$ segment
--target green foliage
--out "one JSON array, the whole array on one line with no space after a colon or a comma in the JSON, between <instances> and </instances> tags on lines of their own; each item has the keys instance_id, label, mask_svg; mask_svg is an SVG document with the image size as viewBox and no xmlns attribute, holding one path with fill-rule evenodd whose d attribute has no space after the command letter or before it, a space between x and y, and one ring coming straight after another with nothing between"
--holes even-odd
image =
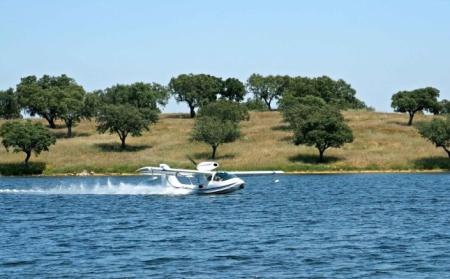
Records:
<instances>
[{"instance_id":1,"label":"green foliage","mask_svg":"<svg viewBox=\"0 0 450 279\"><path fill-rule=\"evenodd\" d=\"M17 95L11 87L10 89L3 91L0 90L0 118L8 119L12 119L21 118L20 110L20 106L19 104Z\"/></svg>"},{"instance_id":2,"label":"green foliage","mask_svg":"<svg viewBox=\"0 0 450 279\"><path fill-rule=\"evenodd\" d=\"M37 156L43 151L49 151L50 145L56 144L56 139L54 135L49 132L41 123L34 123L28 120L29 121L13 121L4 123L0 128L0 136L3 138L2 143L8 152L11 147L14 152L22 152L26 153L25 163L27 164L32 152Z\"/></svg>"},{"instance_id":3,"label":"green foliage","mask_svg":"<svg viewBox=\"0 0 450 279\"><path fill-rule=\"evenodd\" d=\"M445 99L440 102L440 110L439 108L440 113L445 114L450 114L450 101L449 101Z\"/></svg>"},{"instance_id":4,"label":"green foliage","mask_svg":"<svg viewBox=\"0 0 450 279\"><path fill-rule=\"evenodd\" d=\"M68 113L67 108L73 106L73 104L67 106L66 101L72 99L75 94L77 96L84 93L84 89L71 78L65 75L57 76L51 76L45 75L38 79L34 76L29 76L21 79L21 81L17 86L17 91L20 105L25 108L30 115L39 115L47 120L51 128L56 128L55 120L63 115Z\"/></svg>"},{"instance_id":5,"label":"green foliage","mask_svg":"<svg viewBox=\"0 0 450 279\"><path fill-rule=\"evenodd\" d=\"M85 117L85 102L86 94L84 90L80 87L70 87L60 94L59 105L59 117L64 121L66 126L68 130L67 135L68 138L72 137L72 127L76 126L77 123L80 122L83 117Z\"/></svg>"},{"instance_id":6,"label":"green foliage","mask_svg":"<svg viewBox=\"0 0 450 279\"><path fill-rule=\"evenodd\" d=\"M35 175L41 175L44 171L46 168L46 164L42 162L29 162L28 164L18 163L12 163L0 164L0 175L7 176L14 176Z\"/></svg>"},{"instance_id":7,"label":"green foliage","mask_svg":"<svg viewBox=\"0 0 450 279\"><path fill-rule=\"evenodd\" d=\"M264 102L264 101L258 98L249 98L244 104L250 112L251 111L266 111L268 110L267 106Z\"/></svg>"},{"instance_id":8,"label":"green foliage","mask_svg":"<svg viewBox=\"0 0 450 279\"><path fill-rule=\"evenodd\" d=\"M83 110L82 114L86 119L90 119L97 116L100 109L102 105L102 101L100 96L102 92L102 91L101 92L100 90L89 93L86 94L84 99Z\"/></svg>"},{"instance_id":9,"label":"green foliage","mask_svg":"<svg viewBox=\"0 0 450 279\"><path fill-rule=\"evenodd\" d=\"M249 112L245 106L235 102L224 100L219 100L219 101L207 104L200 109L194 126L192 139L198 141L204 142L210 145L212 149L212 154L211 158L214 159L216 154L217 149L220 144L232 142L240 137L239 122L243 120L249 120Z\"/></svg>"},{"instance_id":10,"label":"green foliage","mask_svg":"<svg viewBox=\"0 0 450 279\"><path fill-rule=\"evenodd\" d=\"M409 91L400 91L392 96L392 101L391 105L394 111L398 112L409 113L409 118L408 125L412 125L413 119L415 113L420 112L426 111L437 114L439 111L440 106L437 99L439 96L439 90L432 87L427 87Z\"/></svg>"},{"instance_id":11,"label":"green foliage","mask_svg":"<svg viewBox=\"0 0 450 279\"><path fill-rule=\"evenodd\" d=\"M249 78L247 82L247 86L250 92L252 92L256 98L263 100L269 110L272 110L272 101L280 99L282 95L289 83L290 78L287 76L275 76L271 75L267 76L263 76L258 74L252 74Z\"/></svg>"},{"instance_id":12,"label":"green foliage","mask_svg":"<svg viewBox=\"0 0 450 279\"><path fill-rule=\"evenodd\" d=\"M353 141L353 136L352 131L345 122L343 116L335 107L328 105L321 99L317 97L309 96L304 98L301 98L299 102L288 107L284 107L283 115L290 125L294 132L294 142L296 145L303 144L316 147L319 152L319 162L323 162L323 154L327 148L338 148Z\"/></svg>"},{"instance_id":13,"label":"green foliage","mask_svg":"<svg viewBox=\"0 0 450 279\"><path fill-rule=\"evenodd\" d=\"M201 117L206 117L215 118L219 120L224 121L229 120L235 123L238 123L243 120L249 120L249 114L247 109L245 106L235 102L223 100L219 100L219 101L207 104L199 109L198 116Z\"/></svg>"},{"instance_id":14,"label":"green foliage","mask_svg":"<svg viewBox=\"0 0 450 279\"><path fill-rule=\"evenodd\" d=\"M292 102L292 99L299 99L308 96L314 96L323 99L326 103L341 109L363 109L367 107L363 102L356 98L356 91L351 86L342 79L334 80L327 76L316 77L318 78L296 77L291 78L281 100L281 106L287 106L286 102Z\"/></svg>"},{"instance_id":15,"label":"green foliage","mask_svg":"<svg viewBox=\"0 0 450 279\"><path fill-rule=\"evenodd\" d=\"M445 119L435 118L431 122L427 123L420 123L417 128L420 134L425 138L432 142L436 147L440 147L444 149L450 159L450 116Z\"/></svg>"},{"instance_id":16,"label":"green foliage","mask_svg":"<svg viewBox=\"0 0 450 279\"><path fill-rule=\"evenodd\" d=\"M97 131L101 133L109 132L110 134L117 133L121 141L122 150L126 148L126 139L128 135L135 136L141 136L144 130L149 130L149 125L156 122L158 119L158 115L159 111L148 109L145 110L145 114L137 108L128 104L120 104L116 105L105 105L100 110L97 119Z\"/></svg>"},{"instance_id":17,"label":"green foliage","mask_svg":"<svg viewBox=\"0 0 450 279\"><path fill-rule=\"evenodd\" d=\"M246 94L246 90L244 85L239 79L233 78L228 78L223 82L223 86L220 93L221 97L230 101L240 102L243 101L244 97Z\"/></svg>"},{"instance_id":18,"label":"green foliage","mask_svg":"<svg viewBox=\"0 0 450 279\"><path fill-rule=\"evenodd\" d=\"M223 87L221 79L207 74L182 74L171 79L169 83L169 87L177 102L186 102L190 109L190 114L191 118L195 117L195 108L205 105L216 100L218 94L220 94Z\"/></svg>"},{"instance_id":19,"label":"green foliage","mask_svg":"<svg viewBox=\"0 0 450 279\"><path fill-rule=\"evenodd\" d=\"M118 84L99 92L102 102L106 104L123 105L127 104L141 110L145 110L149 109L153 111L155 110L159 111L158 105L162 106L166 106L169 96L169 92L166 87L156 83L149 83L137 82L129 85Z\"/></svg>"},{"instance_id":20,"label":"green foliage","mask_svg":"<svg viewBox=\"0 0 450 279\"><path fill-rule=\"evenodd\" d=\"M212 150L211 158L215 159L217 149L220 144L232 142L239 138L240 132L238 124L232 121L228 120L224 121L220 119L212 117L197 117L193 130L192 136L192 140L204 142L211 146Z\"/></svg>"},{"instance_id":21,"label":"green foliage","mask_svg":"<svg viewBox=\"0 0 450 279\"><path fill-rule=\"evenodd\" d=\"M325 101L322 98L308 95L308 96L300 98L293 98L289 96L289 99L285 99L280 106L281 112L285 121L290 124L291 127L294 127L296 124L301 123L296 120L301 119L305 119L319 108L321 109L326 107L327 105Z\"/></svg>"}]
</instances>

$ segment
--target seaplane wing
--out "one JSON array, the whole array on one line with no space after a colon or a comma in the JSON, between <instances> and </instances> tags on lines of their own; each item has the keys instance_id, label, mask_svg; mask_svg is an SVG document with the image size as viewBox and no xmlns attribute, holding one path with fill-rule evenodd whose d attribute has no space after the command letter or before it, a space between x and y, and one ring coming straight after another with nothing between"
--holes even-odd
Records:
<instances>
[{"instance_id":1,"label":"seaplane wing","mask_svg":"<svg viewBox=\"0 0 450 279\"><path fill-rule=\"evenodd\" d=\"M229 171L228 173L241 176L261 175L269 175L282 174L285 172L283 171Z\"/></svg>"},{"instance_id":2,"label":"seaplane wing","mask_svg":"<svg viewBox=\"0 0 450 279\"><path fill-rule=\"evenodd\" d=\"M197 170L181 169L174 169L169 167L169 168L162 166L158 167L144 167L137 170L138 173L149 175L159 175L163 174L174 175L187 176L191 176L196 174L211 175L215 172L211 171L201 171Z\"/></svg>"}]
</instances>

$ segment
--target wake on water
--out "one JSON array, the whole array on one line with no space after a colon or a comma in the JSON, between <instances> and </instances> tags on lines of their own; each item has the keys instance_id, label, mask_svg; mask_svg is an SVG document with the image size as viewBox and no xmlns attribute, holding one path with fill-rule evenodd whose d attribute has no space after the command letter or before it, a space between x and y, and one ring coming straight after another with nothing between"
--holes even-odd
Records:
<instances>
[{"instance_id":1,"label":"wake on water","mask_svg":"<svg viewBox=\"0 0 450 279\"><path fill-rule=\"evenodd\" d=\"M83 183L66 185L62 184L52 187L47 188L41 187L34 187L27 189L14 188L0 189L0 194L38 194L61 195L186 195L192 193L192 191L188 189L178 189L171 187L162 185L134 184L121 182L117 184L112 183L109 179L106 184L97 183L92 185Z\"/></svg>"}]
</instances>

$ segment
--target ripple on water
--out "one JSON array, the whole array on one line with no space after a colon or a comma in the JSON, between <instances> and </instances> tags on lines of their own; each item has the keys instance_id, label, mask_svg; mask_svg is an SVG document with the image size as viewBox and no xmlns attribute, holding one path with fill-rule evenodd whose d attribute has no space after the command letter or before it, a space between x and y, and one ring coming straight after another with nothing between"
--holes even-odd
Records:
<instances>
[{"instance_id":1,"label":"ripple on water","mask_svg":"<svg viewBox=\"0 0 450 279\"><path fill-rule=\"evenodd\" d=\"M0 178L0 275L9 278L57 277L124 278L130 277L219 278L260 278L293 278L297 277L350 278L381 277L404 278L450 278L450 234L448 230L450 222L449 174L374 174L364 175L279 176L276 186L272 183L273 177L245 177L248 186L242 191L228 195L209 197L162 188L157 181L149 181L141 177Z\"/></svg>"}]
</instances>

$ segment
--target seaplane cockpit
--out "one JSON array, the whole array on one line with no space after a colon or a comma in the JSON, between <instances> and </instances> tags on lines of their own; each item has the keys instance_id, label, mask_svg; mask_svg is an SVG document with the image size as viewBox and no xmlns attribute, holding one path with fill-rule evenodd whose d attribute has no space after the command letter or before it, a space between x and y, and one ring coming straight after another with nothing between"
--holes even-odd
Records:
<instances>
[{"instance_id":1,"label":"seaplane cockpit","mask_svg":"<svg viewBox=\"0 0 450 279\"><path fill-rule=\"evenodd\" d=\"M223 194L236 191L245 187L245 181L235 175L240 174L250 175L255 174L259 175L284 173L280 171L265 171L243 172L235 172L215 171L220 165L216 162L202 162L196 165L196 170L170 168L167 164L160 164L159 167L144 167L137 170L140 173L144 175L161 176L161 180L162 184L171 187L183 189L189 189L200 194Z\"/></svg>"}]
</instances>

